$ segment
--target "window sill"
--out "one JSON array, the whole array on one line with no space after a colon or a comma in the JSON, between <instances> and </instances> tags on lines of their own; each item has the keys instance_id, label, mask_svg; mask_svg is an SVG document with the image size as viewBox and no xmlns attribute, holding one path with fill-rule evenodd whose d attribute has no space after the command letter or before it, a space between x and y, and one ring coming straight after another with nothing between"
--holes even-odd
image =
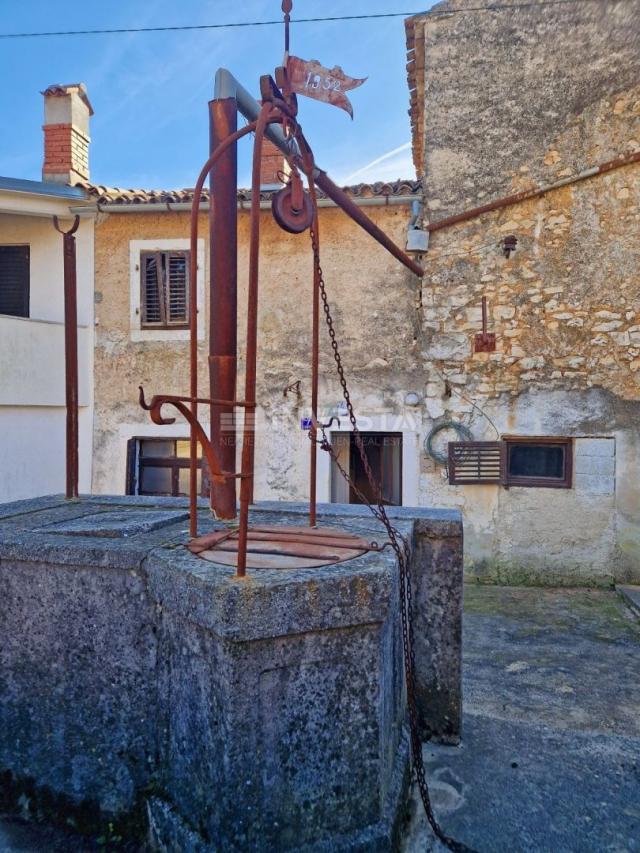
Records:
<instances>
[{"instance_id":1,"label":"window sill","mask_svg":"<svg viewBox=\"0 0 640 853\"><path fill-rule=\"evenodd\" d=\"M155 341L164 342L188 342L190 339L190 333L189 329L157 328L159 329L132 329L130 334L132 342L151 342ZM198 329L197 341L204 341L204 332Z\"/></svg>"}]
</instances>

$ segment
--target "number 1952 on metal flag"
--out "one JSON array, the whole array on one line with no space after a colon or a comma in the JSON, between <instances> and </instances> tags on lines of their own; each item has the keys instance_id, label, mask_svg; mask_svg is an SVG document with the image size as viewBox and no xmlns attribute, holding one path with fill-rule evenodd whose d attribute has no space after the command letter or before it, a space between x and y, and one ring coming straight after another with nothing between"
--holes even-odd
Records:
<instances>
[{"instance_id":1,"label":"number 1952 on metal flag","mask_svg":"<svg viewBox=\"0 0 640 853\"><path fill-rule=\"evenodd\" d=\"M289 56L287 63L287 74L291 88L295 93L328 103L343 109L353 118L353 111L351 103L345 93L362 85L367 78L358 79L347 76L339 66L329 69L325 68L317 60L306 61L294 56Z\"/></svg>"}]
</instances>

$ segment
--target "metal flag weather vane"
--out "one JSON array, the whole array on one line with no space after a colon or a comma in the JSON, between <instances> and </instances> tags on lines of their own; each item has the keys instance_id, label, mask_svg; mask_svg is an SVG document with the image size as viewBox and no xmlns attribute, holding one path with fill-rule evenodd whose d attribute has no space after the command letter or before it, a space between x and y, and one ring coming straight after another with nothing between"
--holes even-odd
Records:
<instances>
[{"instance_id":1,"label":"metal flag weather vane","mask_svg":"<svg viewBox=\"0 0 640 853\"><path fill-rule=\"evenodd\" d=\"M289 91L306 96L338 107L346 111L353 120L353 110L351 102L345 93L362 85L367 78L354 78L345 74L341 67L335 66L331 69L326 68L316 60L307 61L289 54L289 32L290 14L292 7L292 0L283 0L282 7L285 17L285 52L283 66L285 70Z\"/></svg>"}]
</instances>

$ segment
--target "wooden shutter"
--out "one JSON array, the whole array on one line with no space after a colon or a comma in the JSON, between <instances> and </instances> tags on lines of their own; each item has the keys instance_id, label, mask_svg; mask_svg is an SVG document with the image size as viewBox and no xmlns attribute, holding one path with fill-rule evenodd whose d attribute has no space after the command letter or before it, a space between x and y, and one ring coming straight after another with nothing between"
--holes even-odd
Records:
<instances>
[{"instance_id":1,"label":"wooden shutter","mask_svg":"<svg viewBox=\"0 0 640 853\"><path fill-rule=\"evenodd\" d=\"M141 326L159 326L164 325L165 319L163 278L162 267L162 253L142 253L140 266L141 272Z\"/></svg>"},{"instance_id":2,"label":"wooden shutter","mask_svg":"<svg viewBox=\"0 0 640 853\"><path fill-rule=\"evenodd\" d=\"M188 278L188 259L189 253L167 253L165 258L166 270L167 323L173 325L186 325L189 320L188 303L189 299Z\"/></svg>"},{"instance_id":3,"label":"wooden shutter","mask_svg":"<svg viewBox=\"0 0 640 853\"><path fill-rule=\"evenodd\" d=\"M141 326L147 327L188 326L189 318L189 289L188 284L189 252L146 252L141 254Z\"/></svg>"},{"instance_id":4,"label":"wooden shutter","mask_svg":"<svg viewBox=\"0 0 640 853\"><path fill-rule=\"evenodd\" d=\"M30 255L29 246L0 246L0 313L20 317L29 317Z\"/></svg>"},{"instance_id":5,"label":"wooden shutter","mask_svg":"<svg viewBox=\"0 0 640 853\"><path fill-rule=\"evenodd\" d=\"M505 443L500 441L486 442L450 442L448 446L448 463L449 483L453 485L463 484L468 485L499 484L503 483L504 477Z\"/></svg>"}]
</instances>

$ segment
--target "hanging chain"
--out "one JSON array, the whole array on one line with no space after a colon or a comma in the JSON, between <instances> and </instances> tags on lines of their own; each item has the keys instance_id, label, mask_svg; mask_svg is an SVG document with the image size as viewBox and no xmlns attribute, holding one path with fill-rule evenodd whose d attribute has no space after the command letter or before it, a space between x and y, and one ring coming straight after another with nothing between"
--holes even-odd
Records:
<instances>
[{"instance_id":1,"label":"hanging chain","mask_svg":"<svg viewBox=\"0 0 640 853\"><path fill-rule=\"evenodd\" d=\"M341 474L359 498L385 527L391 546L397 557L399 569L403 653L412 758L418 786L426 817L436 837L450 849L459 853L475 853L472 849L445 834L439 825L433 812L422 754L422 745L419 732L417 705L415 691L415 654L414 650L412 585L409 569L410 551L407 539L391 524L384 506L380 486L373 474L358 426L345 375L327 295L320 259L318 234L312 224L310 231L313 251L314 279L318 286L336 368L358 452L372 492L375 496L375 504L370 501L356 485L339 461L336 453L329 441L324 426L317 424L323 438L318 442L323 450L329 453ZM318 211L312 179L309 188L315 210Z\"/></svg>"}]
</instances>

